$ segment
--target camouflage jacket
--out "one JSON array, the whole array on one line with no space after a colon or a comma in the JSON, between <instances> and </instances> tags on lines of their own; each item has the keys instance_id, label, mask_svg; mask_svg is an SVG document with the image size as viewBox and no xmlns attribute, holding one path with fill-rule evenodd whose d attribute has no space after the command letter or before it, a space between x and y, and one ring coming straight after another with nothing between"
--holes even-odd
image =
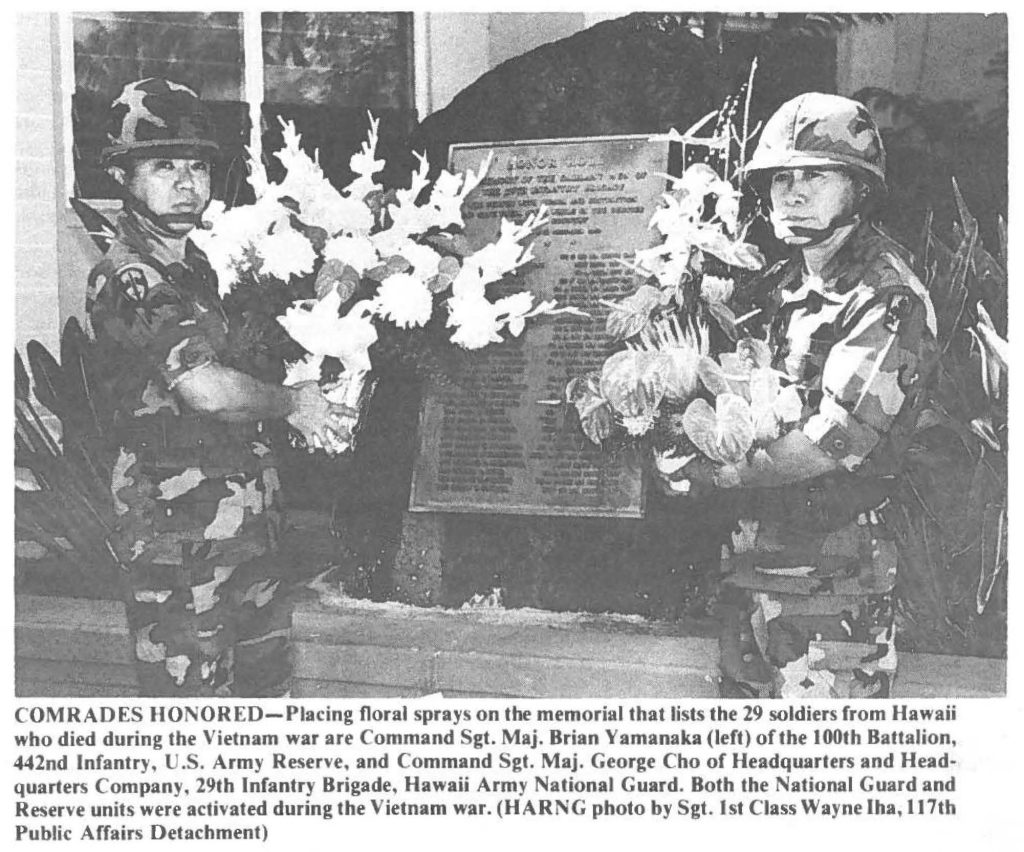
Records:
<instances>
[{"instance_id":1,"label":"camouflage jacket","mask_svg":"<svg viewBox=\"0 0 1024 852\"><path fill-rule=\"evenodd\" d=\"M936 358L936 315L927 292L911 270L905 250L868 222L856 228L828 263L820 277L807 274L799 258L782 263L770 310L770 344L777 368L798 386L804 403L803 431L845 471L864 470L865 461L872 471L885 472L877 463L885 455L898 428L913 429L913 410Z\"/></svg>"},{"instance_id":2,"label":"camouflage jacket","mask_svg":"<svg viewBox=\"0 0 1024 852\"><path fill-rule=\"evenodd\" d=\"M840 594L879 593L890 589L896 576L893 559L879 559L880 519L874 512L893 492L905 435L913 430L926 375L935 359L935 314L926 292L913 274L900 247L868 223L854 230L819 277L808 275L798 258L779 266L769 309L769 339L776 367L797 386L804 404L799 429L839 466L833 474L779 488L753 489L741 496L741 516L750 519L741 541L736 540L726 570L733 572L733 582L751 589L813 594L825 588ZM798 569L805 572L799 577L787 575Z\"/></svg>"},{"instance_id":3,"label":"camouflage jacket","mask_svg":"<svg viewBox=\"0 0 1024 852\"><path fill-rule=\"evenodd\" d=\"M122 448L114 471L112 488L120 521L113 545L124 562L136 564L183 564L201 560L231 565L273 549L277 534L276 493L278 489L276 470L259 424L229 424L192 412L172 391L184 374L216 364L227 349L227 321L217 291L216 277L204 255L187 240L176 246L160 238L136 215L126 211L116 221L116 235L104 259L94 269L89 279L88 308L92 327L106 364L105 380L117 391L116 436Z\"/></svg>"}]
</instances>

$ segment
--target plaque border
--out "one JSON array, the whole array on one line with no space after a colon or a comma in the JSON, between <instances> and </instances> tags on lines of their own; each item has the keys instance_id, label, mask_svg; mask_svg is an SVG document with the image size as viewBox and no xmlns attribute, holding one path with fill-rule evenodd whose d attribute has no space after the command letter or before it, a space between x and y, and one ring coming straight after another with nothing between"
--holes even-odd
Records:
<instances>
[{"instance_id":1,"label":"plaque border","mask_svg":"<svg viewBox=\"0 0 1024 852\"><path fill-rule=\"evenodd\" d=\"M640 490L637 509L628 508L618 510L563 505L547 507L524 503L495 501L479 501L462 505L425 499L417 496L417 471L422 442L418 439L411 479L407 511L419 514L493 514L547 517L582 518L603 518L627 520L642 520L646 515L646 507L649 490L649 483L638 458L637 463L640 468ZM665 141L667 155L665 177L668 186L674 151L680 145L668 139L656 139L660 135L648 133L510 140L463 142L449 143L445 167L451 172L455 152L461 150L546 146L594 142L638 142ZM425 393L418 414L417 437L421 434L428 399Z\"/></svg>"}]
</instances>

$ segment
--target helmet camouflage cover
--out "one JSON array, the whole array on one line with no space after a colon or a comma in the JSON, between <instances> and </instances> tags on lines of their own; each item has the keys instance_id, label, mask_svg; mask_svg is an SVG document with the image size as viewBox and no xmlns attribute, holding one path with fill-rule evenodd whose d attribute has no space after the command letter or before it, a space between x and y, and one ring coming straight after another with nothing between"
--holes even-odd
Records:
<instances>
[{"instance_id":1,"label":"helmet camouflage cover","mask_svg":"<svg viewBox=\"0 0 1024 852\"><path fill-rule=\"evenodd\" d=\"M219 150L205 106L197 94L187 86L161 78L147 78L127 84L111 106L108 133L109 144L101 152L102 163L106 165L125 155L153 157L191 157L209 159Z\"/></svg>"},{"instance_id":2,"label":"helmet camouflage cover","mask_svg":"<svg viewBox=\"0 0 1024 852\"><path fill-rule=\"evenodd\" d=\"M767 122L754 155L745 168L746 174L786 168L807 168L825 166L845 166L859 171L880 188L885 188L885 152L877 125L866 107L854 100L834 95L813 92L801 95L783 104Z\"/></svg>"}]
</instances>

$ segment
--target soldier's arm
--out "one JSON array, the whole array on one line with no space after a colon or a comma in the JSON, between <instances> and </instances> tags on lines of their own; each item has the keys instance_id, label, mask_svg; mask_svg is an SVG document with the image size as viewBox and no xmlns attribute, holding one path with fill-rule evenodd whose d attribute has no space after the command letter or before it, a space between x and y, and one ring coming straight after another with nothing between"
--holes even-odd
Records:
<instances>
[{"instance_id":1,"label":"soldier's arm","mask_svg":"<svg viewBox=\"0 0 1024 852\"><path fill-rule=\"evenodd\" d=\"M226 346L226 328L218 312L197 310L154 268L144 263L132 263L118 269L101 291L94 317L98 332L117 337L148 362L180 400L197 412L228 422L249 422L264 419L285 419L302 432L310 448L318 438L323 444L327 430L337 426L340 418L351 413L348 408L329 404L315 383L287 387L265 382L219 363L219 355Z\"/></svg>"},{"instance_id":2,"label":"soldier's arm","mask_svg":"<svg viewBox=\"0 0 1024 852\"><path fill-rule=\"evenodd\" d=\"M347 407L329 403L315 382L306 382L290 388L261 381L245 373L208 361L181 374L173 384L173 389L180 399L192 409L217 419L229 422L249 422L265 419L285 419L303 434L308 446L313 447L318 440L323 446L328 444L328 431L341 428L342 418L353 414Z\"/></svg>"},{"instance_id":3,"label":"soldier's arm","mask_svg":"<svg viewBox=\"0 0 1024 852\"><path fill-rule=\"evenodd\" d=\"M741 487L773 487L813 478L837 469L854 470L860 466L891 427L906 398L906 383L912 380L917 369L920 342L926 326L926 306L913 292L904 288L894 288L853 307L844 336L839 339L828 354L822 371L822 402L801 427L780 437L766 449L773 463L759 468L743 462L738 468Z\"/></svg>"}]
</instances>

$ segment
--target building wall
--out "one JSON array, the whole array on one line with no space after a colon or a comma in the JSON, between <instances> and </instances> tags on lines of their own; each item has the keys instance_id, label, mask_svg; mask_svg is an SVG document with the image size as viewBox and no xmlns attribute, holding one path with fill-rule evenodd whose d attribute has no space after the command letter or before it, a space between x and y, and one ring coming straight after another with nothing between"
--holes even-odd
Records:
<instances>
[{"instance_id":1,"label":"building wall","mask_svg":"<svg viewBox=\"0 0 1024 852\"><path fill-rule=\"evenodd\" d=\"M905 14L883 24L868 24L849 29L839 37L837 85L839 93L852 94L866 86L884 88L902 95L914 94L929 100L976 100L978 111L983 112L997 106L1001 81L983 76L996 52L1007 49L1006 15L962 14Z\"/></svg>"},{"instance_id":2,"label":"building wall","mask_svg":"<svg viewBox=\"0 0 1024 852\"><path fill-rule=\"evenodd\" d=\"M98 253L66 202L64 125L66 105L60 47L60 18L48 13L21 13L17 18L16 251L16 340L19 347L32 336L52 345L64 320L83 313L85 278ZM838 91L850 94L866 85L879 86L904 94L916 93L929 98L980 99L983 107L996 103L999 84L982 76L992 55L1006 46L1005 17L979 15L901 15L889 23L852 28L838 38ZM579 12L527 14L497 13L428 13L418 18L417 68L426 78L417 82L417 101L422 117L447 105L455 95L487 71L542 44L565 37L615 15Z\"/></svg>"},{"instance_id":3,"label":"building wall","mask_svg":"<svg viewBox=\"0 0 1024 852\"><path fill-rule=\"evenodd\" d=\"M59 318L56 283L58 279L57 220L57 178L54 166L57 158L56 107L54 95L57 91L54 63L55 40L52 15L24 14L17 15L16 142L15 221L15 335L19 349L28 339L37 338L52 348L56 340Z\"/></svg>"}]
</instances>

